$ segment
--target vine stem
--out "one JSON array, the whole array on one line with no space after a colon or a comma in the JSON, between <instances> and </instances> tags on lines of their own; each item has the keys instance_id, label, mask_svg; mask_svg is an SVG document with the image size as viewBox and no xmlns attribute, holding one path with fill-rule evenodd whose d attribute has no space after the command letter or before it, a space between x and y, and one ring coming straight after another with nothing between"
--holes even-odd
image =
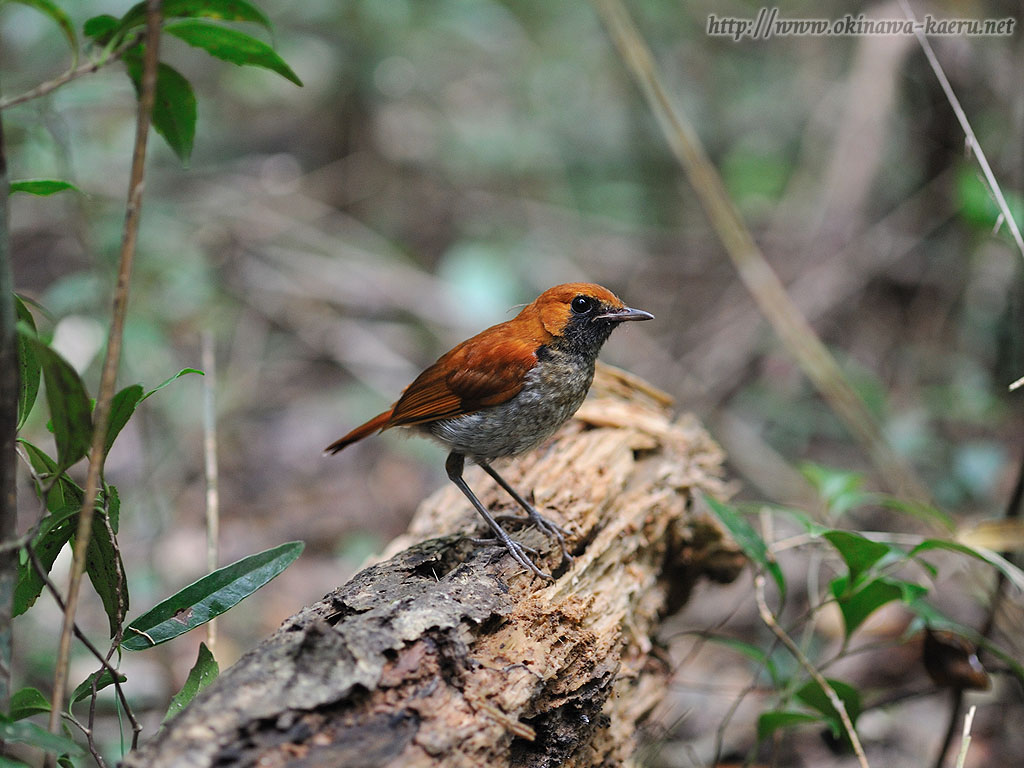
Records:
<instances>
[{"instance_id":1,"label":"vine stem","mask_svg":"<svg viewBox=\"0 0 1024 768\"><path fill-rule=\"evenodd\" d=\"M870 768L862 746L842 699L821 673L810 661L795 642L777 622L767 603L765 595L765 576L759 572L755 577L755 594L760 616L763 622L793 655L801 666L822 690L839 715L843 727L856 755L861 768Z\"/></svg>"},{"instance_id":2,"label":"vine stem","mask_svg":"<svg viewBox=\"0 0 1024 768\"><path fill-rule=\"evenodd\" d=\"M135 139L119 262L118 278L113 301L112 320L94 415L93 432L83 503L80 512L54 677L49 727L52 732L58 733L67 679L75 615L84 571L103 459L103 449L121 350L132 268L136 246L144 185L144 170L147 141L155 99L162 0L147 0L146 15L147 42L145 50ZM51 752L47 757L47 765L55 765L55 757Z\"/></svg>"}]
</instances>

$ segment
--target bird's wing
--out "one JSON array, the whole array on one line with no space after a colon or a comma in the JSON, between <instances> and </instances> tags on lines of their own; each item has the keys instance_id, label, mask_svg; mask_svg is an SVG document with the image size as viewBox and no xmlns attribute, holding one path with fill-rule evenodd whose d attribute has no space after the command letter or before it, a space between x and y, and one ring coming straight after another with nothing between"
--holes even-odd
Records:
<instances>
[{"instance_id":1,"label":"bird's wing","mask_svg":"<svg viewBox=\"0 0 1024 768\"><path fill-rule=\"evenodd\" d=\"M493 334L487 338L475 337L454 348L422 373L405 391L395 406L387 426L412 425L465 415L486 407L500 404L512 398L522 389L525 376L537 364L536 345L533 341L510 338L495 338Z\"/></svg>"}]
</instances>

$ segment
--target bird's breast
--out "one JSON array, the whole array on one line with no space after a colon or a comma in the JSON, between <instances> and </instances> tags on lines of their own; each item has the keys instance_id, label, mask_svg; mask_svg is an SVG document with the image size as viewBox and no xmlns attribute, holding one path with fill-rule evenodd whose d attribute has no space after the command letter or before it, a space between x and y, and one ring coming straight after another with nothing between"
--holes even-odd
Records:
<instances>
[{"instance_id":1,"label":"bird's breast","mask_svg":"<svg viewBox=\"0 0 1024 768\"><path fill-rule=\"evenodd\" d=\"M537 364L528 373L519 393L504 403L456 418L436 421L422 426L435 438L452 450L474 457L489 459L518 455L533 449L549 437L576 412L585 398L594 377L594 360L581 360L574 356L543 351Z\"/></svg>"}]
</instances>

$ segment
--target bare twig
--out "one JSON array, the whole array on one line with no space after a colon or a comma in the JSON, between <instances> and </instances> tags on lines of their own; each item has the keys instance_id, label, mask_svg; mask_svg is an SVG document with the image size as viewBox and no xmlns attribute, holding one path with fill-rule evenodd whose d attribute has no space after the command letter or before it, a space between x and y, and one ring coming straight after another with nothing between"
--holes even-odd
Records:
<instances>
[{"instance_id":1,"label":"bare twig","mask_svg":"<svg viewBox=\"0 0 1024 768\"><path fill-rule=\"evenodd\" d=\"M134 149L119 264L118 280L114 297L111 326L94 416L93 433L83 502L79 518L63 623L55 669L49 727L54 733L58 731L67 677L74 620L91 531L95 500L98 492L103 455L103 448L120 355L130 282L141 209L146 148L155 96L162 0L147 0L147 42L144 60Z\"/></svg>"},{"instance_id":2,"label":"bare twig","mask_svg":"<svg viewBox=\"0 0 1024 768\"><path fill-rule=\"evenodd\" d=\"M823 691L838 714L848 738L862 768L870 768L858 736L842 699L796 644L777 622L767 603L765 596L765 576L760 573L755 576L755 594L760 616L762 620L797 660L800 665Z\"/></svg>"},{"instance_id":3,"label":"bare twig","mask_svg":"<svg viewBox=\"0 0 1024 768\"><path fill-rule=\"evenodd\" d=\"M854 437L864 445L881 477L893 492L924 502L931 497L904 458L890 446L870 410L846 379L837 363L786 291L785 287L765 258L724 187L721 177L708 157L698 135L682 111L671 100L661 82L650 51L620 0L593 0L625 62L636 80L661 126L671 150L686 172L709 218L744 284L783 343Z\"/></svg>"},{"instance_id":4,"label":"bare twig","mask_svg":"<svg viewBox=\"0 0 1024 768\"><path fill-rule=\"evenodd\" d=\"M1007 226L1023 258L1024 256L1024 239L1006 201L1000 186L993 173L983 150L962 107L923 30L915 22L915 35L965 135L967 148L975 156L990 190L999 208L1002 220ZM905 14L909 20L916 22L916 18L907 0L899 0Z\"/></svg>"},{"instance_id":5,"label":"bare twig","mask_svg":"<svg viewBox=\"0 0 1024 768\"><path fill-rule=\"evenodd\" d=\"M0 111L30 101L48 94L67 83L79 78L96 72L105 66L118 60L123 56L125 52L139 43L139 39L133 36L118 47L94 60L71 68L57 77L43 83L25 92L7 99L0 99Z\"/></svg>"},{"instance_id":6,"label":"bare twig","mask_svg":"<svg viewBox=\"0 0 1024 768\"><path fill-rule=\"evenodd\" d=\"M971 741L971 731L973 720L976 710L976 705L972 705L965 716L963 733L961 743L961 747L956 764L956 768L963 768L964 766Z\"/></svg>"},{"instance_id":7,"label":"bare twig","mask_svg":"<svg viewBox=\"0 0 1024 768\"><path fill-rule=\"evenodd\" d=\"M216 373L215 345L213 333L207 329L202 334L202 363L205 374L203 378L203 415L206 488L207 558L207 569L211 572L217 569L219 557L219 499L215 395ZM215 655L217 634L215 618L207 623L207 644L211 653Z\"/></svg>"}]
</instances>

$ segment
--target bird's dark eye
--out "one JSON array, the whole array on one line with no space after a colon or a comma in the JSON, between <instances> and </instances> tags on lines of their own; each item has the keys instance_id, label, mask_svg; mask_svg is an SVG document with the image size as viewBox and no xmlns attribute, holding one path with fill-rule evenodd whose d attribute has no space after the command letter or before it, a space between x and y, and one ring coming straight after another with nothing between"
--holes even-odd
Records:
<instances>
[{"instance_id":1,"label":"bird's dark eye","mask_svg":"<svg viewBox=\"0 0 1024 768\"><path fill-rule=\"evenodd\" d=\"M584 314L592 310L595 304L592 298L585 296L576 296L571 303L571 308L574 313L579 314Z\"/></svg>"}]
</instances>

